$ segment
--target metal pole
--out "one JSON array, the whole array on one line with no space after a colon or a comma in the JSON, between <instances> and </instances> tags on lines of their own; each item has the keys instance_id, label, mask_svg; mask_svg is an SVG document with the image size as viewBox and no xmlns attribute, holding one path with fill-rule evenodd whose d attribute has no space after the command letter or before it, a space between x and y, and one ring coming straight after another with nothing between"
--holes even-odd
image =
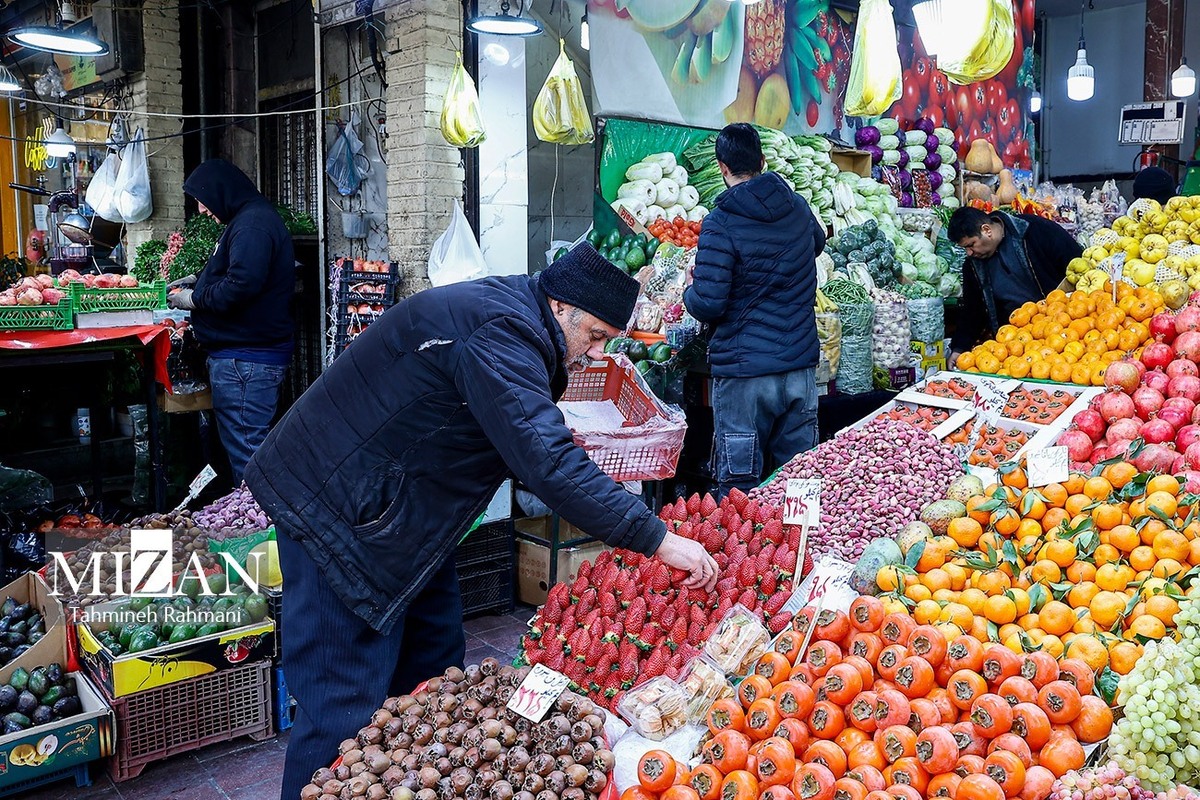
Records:
<instances>
[{"instance_id":1,"label":"metal pole","mask_svg":"<svg viewBox=\"0 0 1200 800\"><path fill-rule=\"evenodd\" d=\"M317 193L317 211L315 215L318 231L317 254L318 258L317 273L320 284L317 288L319 296L320 363L322 371L328 359L328 338L326 334L327 310L328 261L326 250L326 221L327 211L322 167L324 159L320 157L323 152L324 126L322 109L325 105L322 31L319 18L314 12L314 74L316 87L315 118L316 145L319 149L319 157L314 160L316 193Z\"/></svg>"}]
</instances>

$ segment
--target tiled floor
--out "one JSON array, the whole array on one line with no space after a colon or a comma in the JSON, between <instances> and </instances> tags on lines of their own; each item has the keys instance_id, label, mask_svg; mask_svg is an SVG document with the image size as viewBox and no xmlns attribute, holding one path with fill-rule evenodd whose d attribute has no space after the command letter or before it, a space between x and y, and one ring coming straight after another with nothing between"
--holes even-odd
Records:
<instances>
[{"instance_id":1,"label":"tiled floor","mask_svg":"<svg viewBox=\"0 0 1200 800\"><path fill-rule=\"evenodd\" d=\"M19 796L24 800L150 800L276 800L279 795L284 755L289 734L285 733L259 744L245 738L211 746L149 765L138 778L114 785L100 766L93 766L93 786L76 789L69 780L55 783ZM519 651L519 640L534 609L523 607L511 614L480 617L463 623L467 633L466 664L476 663L488 656L510 662Z\"/></svg>"}]
</instances>

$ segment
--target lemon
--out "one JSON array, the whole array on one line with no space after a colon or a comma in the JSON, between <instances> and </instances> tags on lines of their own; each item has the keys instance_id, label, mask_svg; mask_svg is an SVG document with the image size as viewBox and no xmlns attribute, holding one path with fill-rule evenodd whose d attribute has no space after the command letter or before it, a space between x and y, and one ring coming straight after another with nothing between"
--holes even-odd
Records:
<instances>
[{"instance_id":1,"label":"lemon","mask_svg":"<svg viewBox=\"0 0 1200 800\"><path fill-rule=\"evenodd\" d=\"M275 588L282 584L282 576L279 564L277 542L272 540L260 544L253 548L248 555L246 563L246 571L253 581L261 587Z\"/></svg>"}]
</instances>

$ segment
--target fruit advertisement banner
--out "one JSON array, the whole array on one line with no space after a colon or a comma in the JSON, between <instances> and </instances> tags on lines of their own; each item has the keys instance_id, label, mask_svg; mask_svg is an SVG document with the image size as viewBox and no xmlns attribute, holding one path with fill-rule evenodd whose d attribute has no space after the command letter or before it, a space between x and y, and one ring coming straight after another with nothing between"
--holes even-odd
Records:
<instances>
[{"instance_id":1,"label":"fruit advertisement banner","mask_svg":"<svg viewBox=\"0 0 1200 800\"><path fill-rule=\"evenodd\" d=\"M829 9L829 0L764 0L748 5L727 0L588 0L595 113L605 117L626 117L715 129L730 122L747 121L792 133L833 133L850 142L854 129L870 120L848 120L843 113L855 31L855 15ZM959 155L964 155L972 139L989 139L1008 167L1030 168L1032 125L1027 118L1028 97L1033 88L1033 33L1035 0L1013 0L1016 29L1013 58L995 78L963 86L953 85L926 54L915 28L905 25L896 27L903 81L901 98L884 114L906 123L925 117L956 132Z\"/></svg>"}]
</instances>

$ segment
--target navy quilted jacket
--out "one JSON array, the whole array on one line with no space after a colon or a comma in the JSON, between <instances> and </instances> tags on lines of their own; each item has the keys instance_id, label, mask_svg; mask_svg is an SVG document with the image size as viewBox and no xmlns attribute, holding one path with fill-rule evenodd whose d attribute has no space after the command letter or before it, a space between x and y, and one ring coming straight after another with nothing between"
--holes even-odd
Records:
<instances>
[{"instance_id":1,"label":"navy quilted jacket","mask_svg":"<svg viewBox=\"0 0 1200 800\"><path fill-rule=\"evenodd\" d=\"M709 360L714 377L752 378L817 366L820 346L815 323L816 259L825 246L825 237L805 200L774 173L765 173L722 192L715 208L705 219L700 235L693 285L683 294L687 310L697 319L713 326Z\"/></svg>"}]
</instances>

